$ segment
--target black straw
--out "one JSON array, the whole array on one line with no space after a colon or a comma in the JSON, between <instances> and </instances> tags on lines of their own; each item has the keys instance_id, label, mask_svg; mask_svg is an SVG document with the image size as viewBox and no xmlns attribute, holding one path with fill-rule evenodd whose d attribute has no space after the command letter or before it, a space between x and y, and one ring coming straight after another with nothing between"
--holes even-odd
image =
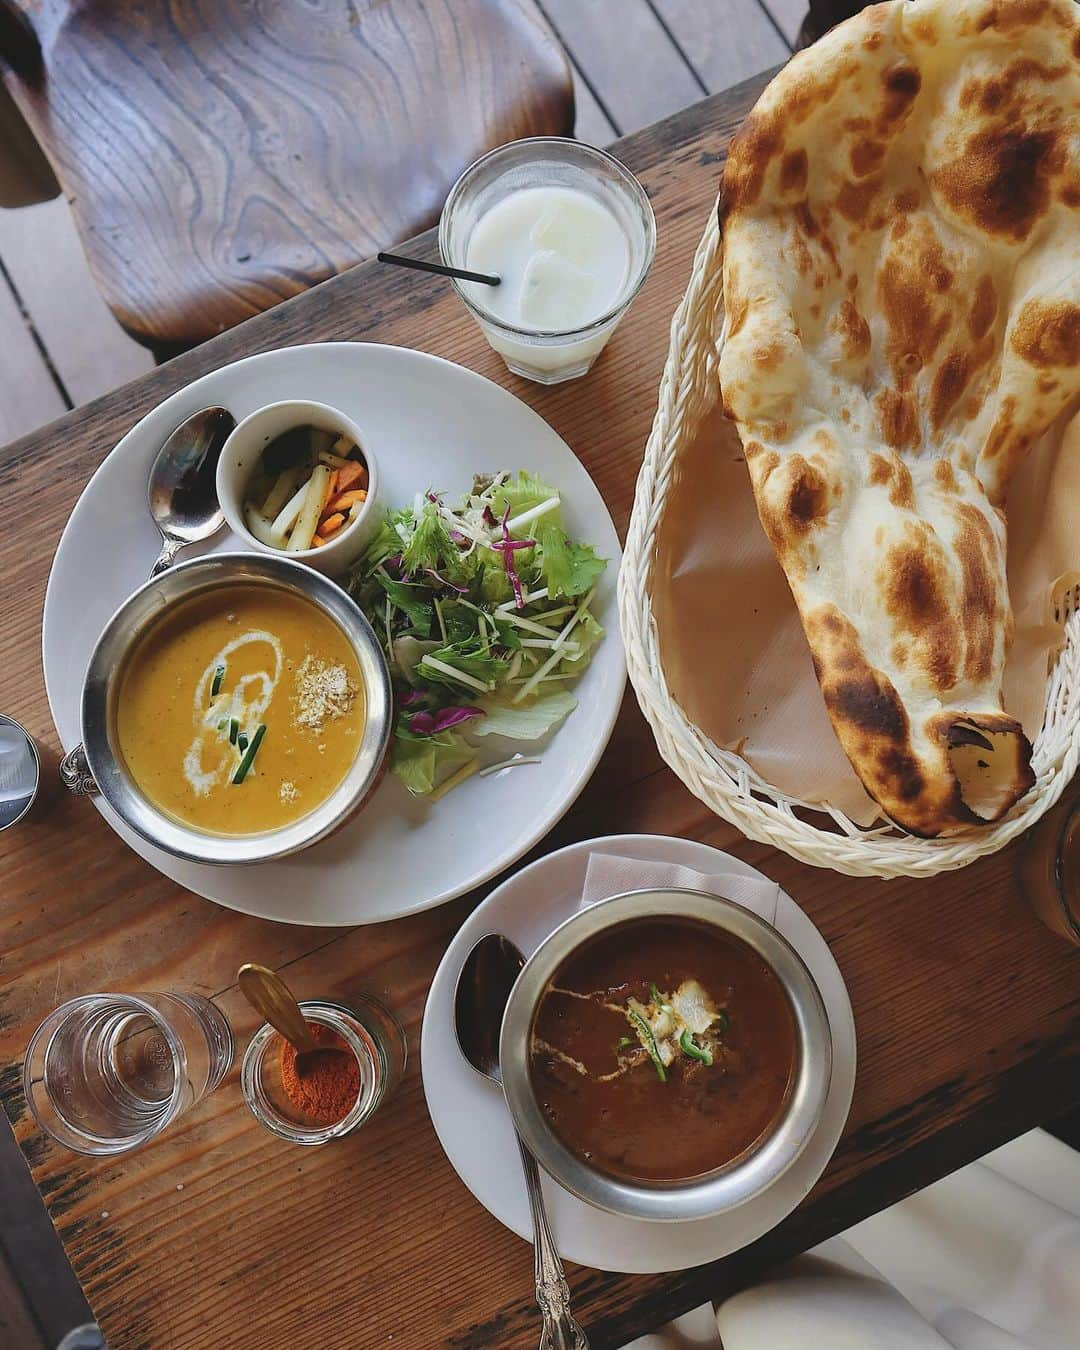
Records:
<instances>
[{"instance_id":1,"label":"black straw","mask_svg":"<svg viewBox=\"0 0 1080 1350\"><path fill-rule=\"evenodd\" d=\"M378 261L430 273L498 287L502 279L497 275L485 274L412 258L388 252L378 252L377 257Z\"/></svg>"}]
</instances>

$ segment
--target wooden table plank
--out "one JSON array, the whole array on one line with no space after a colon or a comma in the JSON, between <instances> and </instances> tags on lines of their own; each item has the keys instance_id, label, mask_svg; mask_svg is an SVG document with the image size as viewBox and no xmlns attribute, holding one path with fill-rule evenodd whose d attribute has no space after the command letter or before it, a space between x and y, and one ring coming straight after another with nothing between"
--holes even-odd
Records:
<instances>
[{"instance_id":1,"label":"wooden table plank","mask_svg":"<svg viewBox=\"0 0 1080 1350\"><path fill-rule=\"evenodd\" d=\"M66 405L36 344L6 277L0 272L0 332L3 336L3 356L0 362L0 446L63 414Z\"/></svg>"},{"instance_id":2,"label":"wooden table plank","mask_svg":"<svg viewBox=\"0 0 1080 1350\"><path fill-rule=\"evenodd\" d=\"M0 899L0 1092L75 1267L114 1350L143 1346L379 1345L532 1348L538 1339L529 1250L472 1201L440 1152L424 1109L415 1053L424 994L443 948L476 897L390 924L350 931L315 931L260 922L222 910L175 887L123 847L86 803L55 798L28 825L0 837L5 883ZM635 1278L571 1269L576 1306L600 1350L759 1272L763 1263L813 1243L1080 1099L1080 957L1035 922L1019 898L1011 851L933 881L876 882L839 877L745 840L696 801L663 765L629 693L611 745L579 802L541 848L622 829L677 834L730 848L787 887L823 931L849 984L860 1040L860 1066L851 1118L836 1157L806 1204L758 1244L724 1263L674 1277ZM231 359L292 342L363 337L412 345L458 360L514 390L566 437L595 478L623 531L666 348L668 324L715 193L718 164L730 132L762 85L760 80L703 103L615 147L647 185L660 225L656 267L630 314L588 381L544 390L509 377L447 291L411 274L365 266L299 297L12 447L0 468L0 537L7 541L0 581L3 705L43 739L50 782L56 753L38 662L40 609L51 550L83 480L133 420L186 381ZM96 988L187 988L217 995L243 1046L254 1024L231 983L244 958L285 969L300 995L378 992L403 1015L413 1057L401 1094L359 1135L327 1149L300 1151L264 1135L244 1112L234 1069L222 1088L152 1146L120 1161L83 1160L49 1144L26 1117L18 1087L20 1058L35 1022L63 996ZM295 1270L286 1239L310 1234L304 1268ZM430 255L430 235L409 246Z\"/></svg>"},{"instance_id":3,"label":"wooden table plank","mask_svg":"<svg viewBox=\"0 0 1080 1350\"><path fill-rule=\"evenodd\" d=\"M0 213L0 256L74 405L81 404L153 369L153 357L122 331L96 289L66 199L59 197L47 202ZM50 412L39 418L39 425L57 414Z\"/></svg>"},{"instance_id":4,"label":"wooden table plank","mask_svg":"<svg viewBox=\"0 0 1080 1350\"><path fill-rule=\"evenodd\" d=\"M704 6L697 0L654 0L657 11L664 19L685 55L711 92L722 90L753 73L774 66L787 58L790 50L757 0L726 0L722 7Z\"/></svg>"},{"instance_id":5,"label":"wooden table plank","mask_svg":"<svg viewBox=\"0 0 1080 1350\"><path fill-rule=\"evenodd\" d=\"M619 130L627 134L699 100L704 89L645 0L537 0L573 60L588 72L590 82Z\"/></svg>"}]
</instances>

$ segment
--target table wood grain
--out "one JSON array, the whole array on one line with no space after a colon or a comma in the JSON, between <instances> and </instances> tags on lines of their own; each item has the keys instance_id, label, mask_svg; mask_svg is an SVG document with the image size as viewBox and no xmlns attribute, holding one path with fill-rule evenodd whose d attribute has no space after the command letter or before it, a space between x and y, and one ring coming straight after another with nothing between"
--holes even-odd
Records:
<instances>
[{"instance_id":1,"label":"table wood grain","mask_svg":"<svg viewBox=\"0 0 1080 1350\"><path fill-rule=\"evenodd\" d=\"M713 199L726 140L764 83L762 78L710 99L619 144L618 151L647 185L660 224L656 267L626 321L588 380L545 390L508 377L445 287L411 273L364 264L15 444L0 456L0 706L26 724L43 746L48 797L26 825L0 837L0 1091L36 1180L113 1350L149 1347L500 1347L536 1346L530 1250L471 1199L440 1151L424 1106L416 1050L425 992L445 946L478 895L394 923L343 931L274 925L223 910L174 886L125 848L86 802L63 799L54 784L57 749L40 671L40 615L50 562L62 525L88 475L135 420L184 383L235 358L291 343L360 338L412 345L459 361L510 388L549 420L583 459L624 531L675 307ZM734 1258L676 1276L628 1277L572 1267L575 1304L598 1350L615 1346L680 1311L753 1278L767 1264L818 1241L1080 1100L1080 958L1029 915L1016 886L1014 850L933 880L861 881L808 867L747 840L700 805L662 764L630 693L608 751L578 803L540 849L619 830L681 835L730 849L784 885L823 930L849 985L859 1036L859 1069L851 1118L832 1164L805 1204L773 1232ZM300 996L376 993L397 1008L407 1026L412 1060L401 1091L364 1132L333 1147L303 1152L265 1135L246 1114L234 1069L223 1087L150 1147L123 1160L85 1161L50 1144L27 1117L18 1082L22 1054L35 1023L63 998L97 989L180 988L213 995L232 1021L242 1050L255 1024L233 985L240 961L257 960L282 970ZM420 255L434 251L430 235L409 246Z\"/></svg>"}]
</instances>

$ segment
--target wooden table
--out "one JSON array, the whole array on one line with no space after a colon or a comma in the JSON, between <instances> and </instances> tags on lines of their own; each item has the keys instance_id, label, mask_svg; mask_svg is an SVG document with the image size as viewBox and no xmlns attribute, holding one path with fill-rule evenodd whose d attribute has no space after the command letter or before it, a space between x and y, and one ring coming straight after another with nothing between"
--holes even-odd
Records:
<instances>
[{"instance_id":1,"label":"wooden table","mask_svg":"<svg viewBox=\"0 0 1080 1350\"><path fill-rule=\"evenodd\" d=\"M42 1194L113 1350L150 1346L418 1347L531 1347L538 1341L529 1249L474 1202L444 1158L425 1111L415 1052L425 993L445 945L478 896L390 924L344 931L274 925L231 913L179 889L127 850L90 807L53 791L30 823L1 837L0 1091ZM681 1275L641 1278L570 1269L576 1308L600 1350L755 1276L767 1263L809 1246L1080 1100L1080 957L1033 920L1016 889L1013 850L933 881L849 880L748 842L697 802L662 764L630 694L608 751L580 801L542 847L626 829L683 835L733 850L782 883L807 910L829 941L850 988L859 1037L859 1073L850 1121L834 1160L808 1201L774 1232L734 1258ZM363 338L412 345L457 360L509 387L546 417L582 457L624 530L666 348L668 325L711 203L727 139L762 87L764 77L706 101L619 144L617 151L645 182L657 212L660 244L650 282L589 379L548 390L510 378L444 286L413 275L365 264L11 446L0 462L1 705L40 738L51 788L57 749L40 671L39 624L50 559L67 515L89 473L138 417L187 381L238 357L292 343ZM246 1113L234 1069L223 1088L146 1150L118 1161L86 1161L51 1145L27 1117L19 1086L20 1059L34 1024L64 997L99 989L189 988L214 997L232 1020L241 1049L256 1024L233 985L238 963L252 958L283 970L300 996L376 991L403 1015L413 1054L404 1088L368 1129L338 1146L304 1152L269 1137ZM431 254L428 235L414 249Z\"/></svg>"}]
</instances>

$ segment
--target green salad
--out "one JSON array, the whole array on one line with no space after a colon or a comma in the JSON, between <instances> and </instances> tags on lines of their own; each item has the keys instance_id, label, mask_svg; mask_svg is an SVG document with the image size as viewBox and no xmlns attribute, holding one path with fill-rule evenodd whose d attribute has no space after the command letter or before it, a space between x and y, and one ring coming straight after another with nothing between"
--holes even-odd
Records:
<instances>
[{"instance_id":1,"label":"green salad","mask_svg":"<svg viewBox=\"0 0 1080 1350\"><path fill-rule=\"evenodd\" d=\"M493 735L524 743L539 742L577 706L570 689L584 671L603 632L591 609L597 582L607 563L588 544L570 540L563 525L559 492L527 472L477 477L470 492L456 505L434 490L417 496L411 506L388 512L375 537L349 576L348 587L382 641L389 662L395 693L395 727L391 768L414 794L439 797L473 774L536 761L537 757L519 754L481 769L480 742Z\"/></svg>"}]
</instances>

